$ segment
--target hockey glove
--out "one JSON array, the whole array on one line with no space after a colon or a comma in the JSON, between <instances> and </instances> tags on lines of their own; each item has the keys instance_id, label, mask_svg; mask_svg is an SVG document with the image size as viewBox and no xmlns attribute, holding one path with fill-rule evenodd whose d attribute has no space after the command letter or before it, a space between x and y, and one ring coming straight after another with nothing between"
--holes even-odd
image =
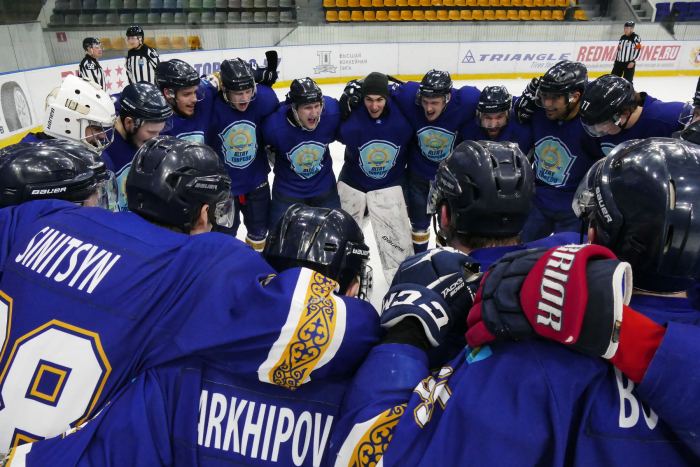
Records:
<instances>
[{"instance_id":1,"label":"hockey glove","mask_svg":"<svg viewBox=\"0 0 700 467\"><path fill-rule=\"evenodd\" d=\"M517 122L523 124L530 124L533 116L538 107L536 103L536 99L537 89L539 85L539 78L533 78L521 95L516 101L514 105L514 110Z\"/></svg>"},{"instance_id":2,"label":"hockey glove","mask_svg":"<svg viewBox=\"0 0 700 467\"><path fill-rule=\"evenodd\" d=\"M275 84L278 77L278 73L274 70L270 70L266 67L259 66L256 62L252 62L251 67L253 74L254 79L257 84L264 85L270 87Z\"/></svg>"},{"instance_id":3,"label":"hockey glove","mask_svg":"<svg viewBox=\"0 0 700 467\"><path fill-rule=\"evenodd\" d=\"M468 319L469 330L466 336L470 347L477 347L496 338L519 339L530 337L535 334L557 341L583 353L611 358L617 352L623 315L623 306L629 304L632 288L632 274L630 264L618 261L610 250L596 245L567 245L546 250L542 249L527 250L507 255L493 265L483 280Z\"/></svg>"},{"instance_id":4,"label":"hockey glove","mask_svg":"<svg viewBox=\"0 0 700 467\"><path fill-rule=\"evenodd\" d=\"M450 248L437 248L412 257L402 263L394 278L391 288L384 299L382 308L381 325L390 330L408 317L416 318L422 327L422 331L431 346L437 347L450 330L464 326L467 314L472 305L474 294L478 286L480 276L476 275L474 270L478 271L478 265L469 256ZM403 330L405 324L396 328Z\"/></svg>"},{"instance_id":5,"label":"hockey glove","mask_svg":"<svg viewBox=\"0 0 700 467\"><path fill-rule=\"evenodd\" d=\"M205 75L202 78L210 83L215 89L220 90L222 89L220 79L220 74L221 73L217 72L216 73Z\"/></svg>"},{"instance_id":6,"label":"hockey glove","mask_svg":"<svg viewBox=\"0 0 700 467\"><path fill-rule=\"evenodd\" d=\"M350 116L352 109L357 108L362 100L362 80L353 80L348 82L339 101L339 105L341 113L341 119L345 120Z\"/></svg>"}]
</instances>

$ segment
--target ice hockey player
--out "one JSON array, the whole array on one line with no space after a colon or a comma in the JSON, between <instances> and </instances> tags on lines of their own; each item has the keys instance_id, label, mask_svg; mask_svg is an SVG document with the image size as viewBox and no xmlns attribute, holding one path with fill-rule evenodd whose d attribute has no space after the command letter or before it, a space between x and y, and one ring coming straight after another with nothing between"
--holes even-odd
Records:
<instances>
[{"instance_id":1,"label":"ice hockey player","mask_svg":"<svg viewBox=\"0 0 700 467\"><path fill-rule=\"evenodd\" d=\"M195 69L187 63L178 59L174 59L161 62L155 68L155 78L156 84L172 108L174 114L171 120L171 128L161 134L204 143L215 95L218 90L206 80L201 80Z\"/></svg>"},{"instance_id":2,"label":"ice hockey player","mask_svg":"<svg viewBox=\"0 0 700 467\"><path fill-rule=\"evenodd\" d=\"M357 452L361 440L374 439L367 428L380 426L393 434L388 447L385 438L374 460L386 465L461 465L473 458L486 465L605 465L631 462L640 464L697 465L700 448L696 436L700 411L693 398L695 379L678 375L697 375L698 330L699 314L691 308L682 291L700 274L700 267L693 240L700 232L692 214L698 207L697 187L700 183L699 147L687 143L654 138L620 145L581 183L593 188L581 197L579 214L594 216L589 233L593 245L574 245L514 253L503 258L486 274L468 319L468 348L433 377L429 376L420 348L403 343L376 347L360 369L345 400L358 403L343 409L355 421L341 420L336 436L348 433L336 465L345 465ZM460 442L456 446L448 434L460 431ZM363 456L372 449L365 442L361 451ZM401 379L386 376L401 374Z\"/></svg>"},{"instance_id":3,"label":"ice hockey player","mask_svg":"<svg viewBox=\"0 0 700 467\"><path fill-rule=\"evenodd\" d=\"M460 133L462 141L474 141L487 140L501 142L512 142L518 144L522 152L527 156L533 146L532 126L528 125L522 125L513 118L513 98L509 93L505 86L488 86L482 90L476 110L476 118L465 124Z\"/></svg>"},{"instance_id":4,"label":"ice hockey player","mask_svg":"<svg viewBox=\"0 0 700 467\"><path fill-rule=\"evenodd\" d=\"M73 142L82 145L95 152L101 152L111 144L114 138L114 130L116 119L115 107L108 94L99 88L96 84L73 75L68 75L59 87L54 88L47 97L42 132L28 133L20 142L37 142L53 139L59 139ZM110 170L114 170L111 161L107 164Z\"/></svg>"},{"instance_id":5,"label":"ice hockey player","mask_svg":"<svg viewBox=\"0 0 700 467\"><path fill-rule=\"evenodd\" d=\"M279 101L274 91L268 86L256 84L250 64L239 58L223 60L219 74L222 88L216 96L213 106L213 111L208 122L207 144L215 150L223 162L232 181L231 187L236 210L234 226L230 229L219 229L220 232L236 236L240 222L240 215L242 213L247 232L245 241L257 251L262 252L268 234L268 217L270 201L270 190L268 179L270 168L262 138L262 121L279 107Z\"/></svg>"},{"instance_id":6,"label":"ice hockey player","mask_svg":"<svg viewBox=\"0 0 700 467\"><path fill-rule=\"evenodd\" d=\"M285 103L263 121L263 134L265 145L275 152L274 177L268 223L268 231L273 228L289 206L296 203L302 203L312 207L324 207L338 210L341 206L328 146L333 141L340 121L338 102L333 98L323 95L321 88L310 77L293 80Z\"/></svg>"},{"instance_id":7,"label":"ice hockey player","mask_svg":"<svg viewBox=\"0 0 700 467\"><path fill-rule=\"evenodd\" d=\"M106 84L107 86L105 74L99 62L99 60L102 56L103 51L101 42L98 38L88 37L83 40L83 48L86 54L79 65L79 77L93 82L99 86L103 91L107 91Z\"/></svg>"},{"instance_id":8,"label":"ice hockey player","mask_svg":"<svg viewBox=\"0 0 700 467\"><path fill-rule=\"evenodd\" d=\"M582 124L589 136L584 144L593 147L593 151L599 151L603 154L607 154L620 143L631 140L652 137L671 137L674 132L682 129L679 117L684 107L683 102L663 102L648 95L644 92L636 93L632 83L624 78L610 74L602 76L590 83L583 95L580 112Z\"/></svg>"},{"instance_id":9,"label":"ice hockey player","mask_svg":"<svg viewBox=\"0 0 700 467\"><path fill-rule=\"evenodd\" d=\"M378 314L368 302L351 297L364 296L369 283L368 250L359 227L344 211L293 205L285 214L271 234L265 249L265 259L276 268L278 275L264 284L272 293L279 289L296 290L288 324L266 341L270 348L257 348L245 355L257 366L252 375L227 367L210 358L192 357L151 369L140 375L98 415L74 433L18 448L13 453L13 460L31 466L57 462L63 466L85 465L95 462L103 466L130 465L160 466L177 464L207 467L222 463L314 466L327 465L330 439L338 419L341 400L352 375L378 337ZM286 315L290 304L265 301L259 304L262 313L248 314L255 322Z\"/></svg>"},{"instance_id":10,"label":"ice hockey player","mask_svg":"<svg viewBox=\"0 0 700 467\"><path fill-rule=\"evenodd\" d=\"M155 85L155 70L160 60L157 51L144 43L144 31L140 26L136 25L128 28L126 32L127 41L130 48L127 53L125 64L126 71L129 84L135 84L141 82L148 82Z\"/></svg>"},{"instance_id":11,"label":"ice hockey player","mask_svg":"<svg viewBox=\"0 0 700 467\"><path fill-rule=\"evenodd\" d=\"M114 142L105 152L113 163L119 191L119 196L116 209L120 211L127 210L128 205L125 184L135 154L147 141L158 136L162 132L169 130L173 111L163 95L154 84L147 83L139 83L131 85L127 85L122 92L119 99L120 111L115 125Z\"/></svg>"},{"instance_id":12,"label":"ice hockey player","mask_svg":"<svg viewBox=\"0 0 700 467\"><path fill-rule=\"evenodd\" d=\"M413 132L412 128L390 95L388 76L374 72L364 78L361 84L361 104L340 125L337 140L345 145L344 163L339 176L338 189L342 208L352 216L361 226L367 211L371 221L385 278L390 284L398 267L405 258L413 255L413 247L410 233L411 229L404 194L408 191L405 176L406 154Z\"/></svg>"},{"instance_id":13,"label":"ice hockey player","mask_svg":"<svg viewBox=\"0 0 700 467\"><path fill-rule=\"evenodd\" d=\"M590 154L583 144L585 133L580 120L581 97L588 83L587 69L583 63L564 60L549 69L541 79L534 78L515 104L515 113L519 122L526 123L531 121L535 144L534 151L534 164L537 189L533 202L533 208L521 234L522 240L527 242L546 237L553 233L580 231L580 222L571 210L571 203L578 184L587 171L601 155L597 152Z\"/></svg>"},{"instance_id":14,"label":"ice hockey player","mask_svg":"<svg viewBox=\"0 0 700 467\"><path fill-rule=\"evenodd\" d=\"M453 89L453 83L447 71L430 70L420 82L408 82L393 89L392 95L402 112L410 122L414 130L415 137L408 150L407 175L409 190L408 209L411 222L414 247L416 253L426 251L428 244L430 219L426 212L427 199L431 180L433 180L439 163L449 155L459 142L459 131L464 124L474 118L480 93L476 87L464 86L458 90Z\"/></svg>"}]
</instances>

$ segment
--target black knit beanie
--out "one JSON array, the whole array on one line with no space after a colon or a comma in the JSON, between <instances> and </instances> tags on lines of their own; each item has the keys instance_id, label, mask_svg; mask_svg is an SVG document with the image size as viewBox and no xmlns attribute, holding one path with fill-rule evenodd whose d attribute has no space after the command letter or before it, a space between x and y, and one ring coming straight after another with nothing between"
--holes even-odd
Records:
<instances>
[{"instance_id":1,"label":"black knit beanie","mask_svg":"<svg viewBox=\"0 0 700 467\"><path fill-rule=\"evenodd\" d=\"M364 79L362 87L362 96L373 95L379 95L388 100L389 96L388 79L386 75L376 72L372 72Z\"/></svg>"}]
</instances>

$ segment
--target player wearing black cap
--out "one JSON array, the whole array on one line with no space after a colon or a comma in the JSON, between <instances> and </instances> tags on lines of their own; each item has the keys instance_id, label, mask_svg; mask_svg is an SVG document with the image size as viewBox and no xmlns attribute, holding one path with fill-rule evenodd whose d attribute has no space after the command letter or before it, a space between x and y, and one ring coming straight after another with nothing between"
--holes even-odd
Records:
<instances>
[{"instance_id":1,"label":"player wearing black cap","mask_svg":"<svg viewBox=\"0 0 700 467\"><path fill-rule=\"evenodd\" d=\"M103 51L101 42L98 38L88 37L83 40L83 49L85 50L86 54L79 65L79 75L80 77L94 82L105 91L107 90L105 74L99 62Z\"/></svg>"},{"instance_id":2,"label":"player wearing black cap","mask_svg":"<svg viewBox=\"0 0 700 467\"><path fill-rule=\"evenodd\" d=\"M618 44L616 58L611 73L617 76L623 77L632 83L636 66L636 61L642 52L641 37L634 32L635 22L629 21L624 24L624 33L621 37Z\"/></svg>"},{"instance_id":3,"label":"player wearing black cap","mask_svg":"<svg viewBox=\"0 0 700 467\"><path fill-rule=\"evenodd\" d=\"M127 41L130 47L127 54L125 67L129 84L134 84L140 82L147 82L155 84L155 69L160 61L157 51L144 43L144 31L140 26L136 25L128 28L126 32Z\"/></svg>"}]
</instances>

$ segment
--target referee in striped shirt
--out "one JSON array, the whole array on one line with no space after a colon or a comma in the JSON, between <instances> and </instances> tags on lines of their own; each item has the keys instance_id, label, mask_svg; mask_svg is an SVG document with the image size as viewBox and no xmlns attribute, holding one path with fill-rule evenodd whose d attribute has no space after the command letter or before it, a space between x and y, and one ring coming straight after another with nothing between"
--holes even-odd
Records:
<instances>
[{"instance_id":1,"label":"referee in striped shirt","mask_svg":"<svg viewBox=\"0 0 700 467\"><path fill-rule=\"evenodd\" d=\"M624 32L620 39L617 49L617 53L612 72L611 73L617 76L622 77L632 83L635 70L636 62L642 50L641 37L634 33L634 29L635 23L632 21L625 23Z\"/></svg>"},{"instance_id":2,"label":"referee in striped shirt","mask_svg":"<svg viewBox=\"0 0 700 467\"><path fill-rule=\"evenodd\" d=\"M101 57L103 52L101 42L98 38L90 37L83 40L83 47L86 53L85 56L79 65L79 77L86 79L95 83L105 91L106 91L106 85L105 74L101 66L98 61Z\"/></svg>"},{"instance_id":3,"label":"referee in striped shirt","mask_svg":"<svg viewBox=\"0 0 700 467\"><path fill-rule=\"evenodd\" d=\"M131 49L127 52L126 63L126 71L129 84L134 84L140 82L149 82L155 85L155 69L160 61L159 56L155 49L143 43L144 39L144 32L140 26L132 26L127 29L126 36Z\"/></svg>"}]
</instances>

